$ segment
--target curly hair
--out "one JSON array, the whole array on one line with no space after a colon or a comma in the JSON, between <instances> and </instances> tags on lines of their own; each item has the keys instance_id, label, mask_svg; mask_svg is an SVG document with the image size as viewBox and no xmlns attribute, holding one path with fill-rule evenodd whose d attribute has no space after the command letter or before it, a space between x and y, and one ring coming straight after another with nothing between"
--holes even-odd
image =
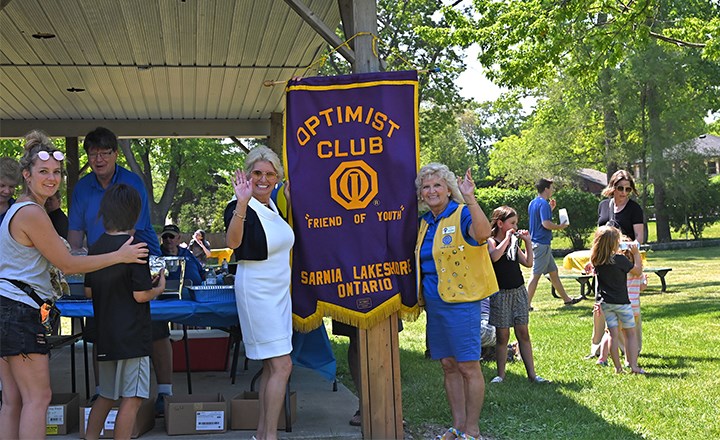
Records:
<instances>
[{"instance_id":1,"label":"curly hair","mask_svg":"<svg viewBox=\"0 0 720 440\"><path fill-rule=\"evenodd\" d=\"M278 156L273 150L265 146L258 146L251 149L245 160L245 172L248 173L253 170L253 168L257 162L264 161L270 163L278 174L278 179L283 181L284 175L284 171Z\"/></svg>"},{"instance_id":2,"label":"curly hair","mask_svg":"<svg viewBox=\"0 0 720 440\"><path fill-rule=\"evenodd\" d=\"M457 177L446 165L438 163L429 163L420 169L415 180L416 191L419 202L420 210L429 209L421 197L422 185L425 180L431 177L436 177L442 179L446 184L453 200L459 203L465 203L458 187Z\"/></svg>"},{"instance_id":3,"label":"curly hair","mask_svg":"<svg viewBox=\"0 0 720 440\"><path fill-rule=\"evenodd\" d=\"M607 186L602 190L601 195L605 197L613 197L615 188L620 181L624 180L628 181L632 189L631 193L637 193L633 177L628 171L624 170L618 170L613 174L608 182Z\"/></svg>"}]
</instances>

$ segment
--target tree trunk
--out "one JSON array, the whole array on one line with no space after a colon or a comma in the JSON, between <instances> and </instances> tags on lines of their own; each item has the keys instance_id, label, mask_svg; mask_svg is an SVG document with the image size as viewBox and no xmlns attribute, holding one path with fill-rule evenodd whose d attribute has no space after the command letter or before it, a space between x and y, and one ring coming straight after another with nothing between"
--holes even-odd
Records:
<instances>
[{"instance_id":1,"label":"tree trunk","mask_svg":"<svg viewBox=\"0 0 720 440\"><path fill-rule=\"evenodd\" d=\"M668 165L663 157L664 145L662 131L662 123L660 118L661 108L658 95L657 85L653 82L649 82L646 87L646 99L649 127L648 136L651 158L649 173L652 178L654 186L654 197L656 224L657 240L660 242L666 242L671 240L669 217L665 209L665 180L668 176Z\"/></svg>"}]
</instances>

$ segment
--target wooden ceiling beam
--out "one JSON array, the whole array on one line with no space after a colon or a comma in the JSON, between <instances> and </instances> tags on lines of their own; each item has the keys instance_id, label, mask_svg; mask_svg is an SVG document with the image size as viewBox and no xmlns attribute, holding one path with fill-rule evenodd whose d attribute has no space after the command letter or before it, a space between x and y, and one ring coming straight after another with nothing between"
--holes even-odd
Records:
<instances>
[{"instance_id":1,"label":"wooden ceiling beam","mask_svg":"<svg viewBox=\"0 0 720 440\"><path fill-rule=\"evenodd\" d=\"M328 44L334 48L338 47L337 52L353 65L355 61L354 51L346 45L342 45L343 41L337 35L334 30L328 26L309 8L300 0L284 0L287 5L293 10L321 36Z\"/></svg>"},{"instance_id":2,"label":"wooden ceiling beam","mask_svg":"<svg viewBox=\"0 0 720 440\"><path fill-rule=\"evenodd\" d=\"M6 119L0 121L0 138L20 138L33 129L41 129L51 136L77 136L82 137L97 127L102 126L111 130L121 137L139 138L144 137L188 137L192 138L203 137L227 137L232 135L238 137L266 137L270 135L270 119L243 120L96 120L15 120Z\"/></svg>"}]
</instances>

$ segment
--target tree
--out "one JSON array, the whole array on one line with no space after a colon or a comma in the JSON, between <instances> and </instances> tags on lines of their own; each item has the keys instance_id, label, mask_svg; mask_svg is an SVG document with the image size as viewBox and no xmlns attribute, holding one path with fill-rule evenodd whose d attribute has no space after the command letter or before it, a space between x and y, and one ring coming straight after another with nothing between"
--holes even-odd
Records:
<instances>
[{"instance_id":1,"label":"tree","mask_svg":"<svg viewBox=\"0 0 720 440\"><path fill-rule=\"evenodd\" d=\"M385 62L385 70L390 71L416 69L423 72L419 76L419 90L421 121L419 128L421 145L431 142L446 133L449 127L454 126L456 117L464 111L467 101L461 97L455 81L464 68L462 47L455 45L444 45L423 38L415 31L422 26L448 26L440 13L442 2L435 0L408 0L402 1L378 0L378 35L377 49L381 60ZM319 71L319 75L337 75L350 73L350 66L336 53L331 53L327 58L327 62ZM345 35L344 39L350 39L352 35ZM342 35L342 30L338 28L338 35Z\"/></svg>"},{"instance_id":2,"label":"tree","mask_svg":"<svg viewBox=\"0 0 720 440\"><path fill-rule=\"evenodd\" d=\"M602 146L610 157L623 135L619 123L619 111L623 103L614 100L613 82L617 72L634 64L626 62L633 58L644 60L645 64L635 64L635 68L646 67L645 75L636 75L636 99L641 102L641 124L637 122L633 128L649 156L649 177L654 181L654 195L659 241L670 240L668 217L665 208L665 180L669 175L663 159L663 151L683 139L688 130L669 128L673 122L666 110L677 107L673 97L682 94L695 97L693 104L683 108L689 119L699 120L710 110L717 110L720 90L707 85L717 83L718 71L720 24L720 7L715 3L698 0L684 1L639 0L626 3L590 0L556 3L539 0L516 2L493 0L475 0L472 14L446 7L445 17L450 27L432 29L428 27L420 30L426 38L447 44L466 44L477 42L481 47L480 60L488 70L488 75L502 86L529 89L542 86L559 75L584 87L593 85L598 88L603 128ZM690 70L685 77L665 73L686 72L688 64L700 68ZM616 165L609 159L606 164L609 171ZM674 80L668 88L668 78Z\"/></svg>"},{"instance_id":3,"label":"tree","mask_svg":"<svg viewBox=\"0 0 720 440\"><path fill-rule=\"evenodd\" d=\"M705 227L717 221L720 214L720 182L711 181L706 174L705 158L701 154L681 150L676 152L671 158L674 165L674 169L667 186L668 190L667 195L669 221L676 232L689 232L695 240L701 238Z\"/></svg>"},{"instance_id":4,"label":"tree","mask_svg":"<svg viewBox=\"0 0 720 440\"><path fill-rule=\"evenodd\" d=\"M218 206L224 207L229 198L226 191L217 191L221 187L229 187L229 177L233 171L241 166L245 157L232 144L222 144L219 139L146 139L142 138L120 143L121 148L131 170L142 177L150 198L151 220L154 225L164 225L166 217L170 214L172 220L177 223L184 206L193 206L187 209L183 220L194 222L190 224L179 224L183 230L193 230L201 226L212 231L223 230L218 223ZM186 213L191 210L192 216Z\"/></svg>"}]
</instances>

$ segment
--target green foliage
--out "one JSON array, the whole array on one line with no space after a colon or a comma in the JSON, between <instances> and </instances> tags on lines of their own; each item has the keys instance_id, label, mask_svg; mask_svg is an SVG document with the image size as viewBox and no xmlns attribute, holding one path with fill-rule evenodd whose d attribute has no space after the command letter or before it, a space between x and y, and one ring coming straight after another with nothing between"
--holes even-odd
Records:
<instances>
[{"instance_id":1,"label":"green foliage","mask_svg":"<svg viewBox=\"0 0 720 440\"><path fill-rule=\"evenodd\" d=\"M561 233L570 239L573 249L584 249L588 239L595 228L597 223L597 207L600 199L590 193L572 188L563 188L555 193L553 197L556 201L558 208L567 208L570 219L571 225ZM476 191L479 204L489 217L494 209L500 206L505 205L512 207L518 212L518 227L522 229L529 229L527 210L529 203L538 195L534 189L510 189L493 187L495 188L481 188ZM555 222L559 222L555 214Z\"/></svg>"},{"instance_id":2,"label":"green foliage","mask_svg":"<svg viewBox=\"0 0 720 440\"><path fill-rule=\"evenodd\" d=\"M707 178L705 162L703 157L698 154L691 153L675 161L674 172L667 184L667 205L671 227L677 232L688 232L696 239L701 239L706 226L715 223L720 215L720 179L711 180Z\"/></svg>"},{"instance_id":3,"label":"green foliage","mask_svg":"<svg viewBox=\"0 0 720 440\"><path fill-rule=\"evenodd\" d=\"M15 139L0 139L0 157L10 157L18 159L22 156L23 152L23 141Z\"/></svg>"},{"instance_id":4,"label":"green foliage","mask_svg":"<svg viewBox=\"0 0 720 440\"><path fill-rule=\"evenodd\" d=\"M518 212L518 227L521 229L528 229L528 222L527 209L529 204L537 195L536 190L524 189L510 189L494 187L492 188L481 188L476 191L479 205L490 219L491 214L494 209L504 205L510 206Z\"/></svg>"},{"instance_id":5,"label":"green foliage","mask_svg":"<svg viewBox=\"0 0 720 440\"><path fill-rule=\"evenodd\" d=\"M534 298L530 324L534 362L537 373L554 382L546 385L529 384L522 360L508 363L504 384L488 383L498 373L494 362L481 362L485 384L485 395L480 422L482 438L501 439L570 439L579 440L614 439L632 440L649 439L675 439L702 440L720 437L720 407L716 404L720 399L717 369L718 358L711 349L720 345L720 332L711 330L717 326L720 270L720 247L648 252L648 265L674 268L667 277L669 292L661 295L658 276L650 274L648 289L642 294L643 346L638 363L649 373L644 376L613 374L613 369L596 366L594 360L582 359L588 352L592 326L592 301L584 301L570 308L550 295L550 283L542 279ZM408 423L406 432L416 439L427 439L443 432L453 423L443 387L443 374L440 362L424 359L426 314L422 314L416 322L404 322L404 329L399 335L403 414ZM350 387L351 380L347 363L347 338L330 335L338 366L338 379ZM573 297L578 293L578 284L570 280L564 286ZM347 408L348 419L356 408ZM529 269L524 269L525 280L529 275Z\"/></svg>"},{"instance_id":6,"label":"green foliage","mask_svg":"<svg viewBox=\"0 0 720 440\"><path fill-rule=\"evenodd\" d=\"M570 239L574 250L584 249L588 248L588 241L597 226L599 198L592 194L587 192L572 188L563 188L555 193L553 196L557 203L557 208L567 208L570 221L570 225L561 233Z\"/></svg>"},{"instance_id":7,"label":"green foliage","mask_svg":"<svg viewBox=\"0 0 720 440\"><path fill-rule=\"evenodd\" d=\"M229 189L229 177L234 170L242 166L244 155L234 144L222 144L220 139L187 139L167 138L165 139L134 139L131 143L132 157L126 157L132 170L143 177L148 193L152 195L150 203L152 223L156 225L165 224L167 216L183 230L204 229L208 232L220 232L225 230L222 224L222 210L232 195Z\"/></svg>"}]
</instances>

